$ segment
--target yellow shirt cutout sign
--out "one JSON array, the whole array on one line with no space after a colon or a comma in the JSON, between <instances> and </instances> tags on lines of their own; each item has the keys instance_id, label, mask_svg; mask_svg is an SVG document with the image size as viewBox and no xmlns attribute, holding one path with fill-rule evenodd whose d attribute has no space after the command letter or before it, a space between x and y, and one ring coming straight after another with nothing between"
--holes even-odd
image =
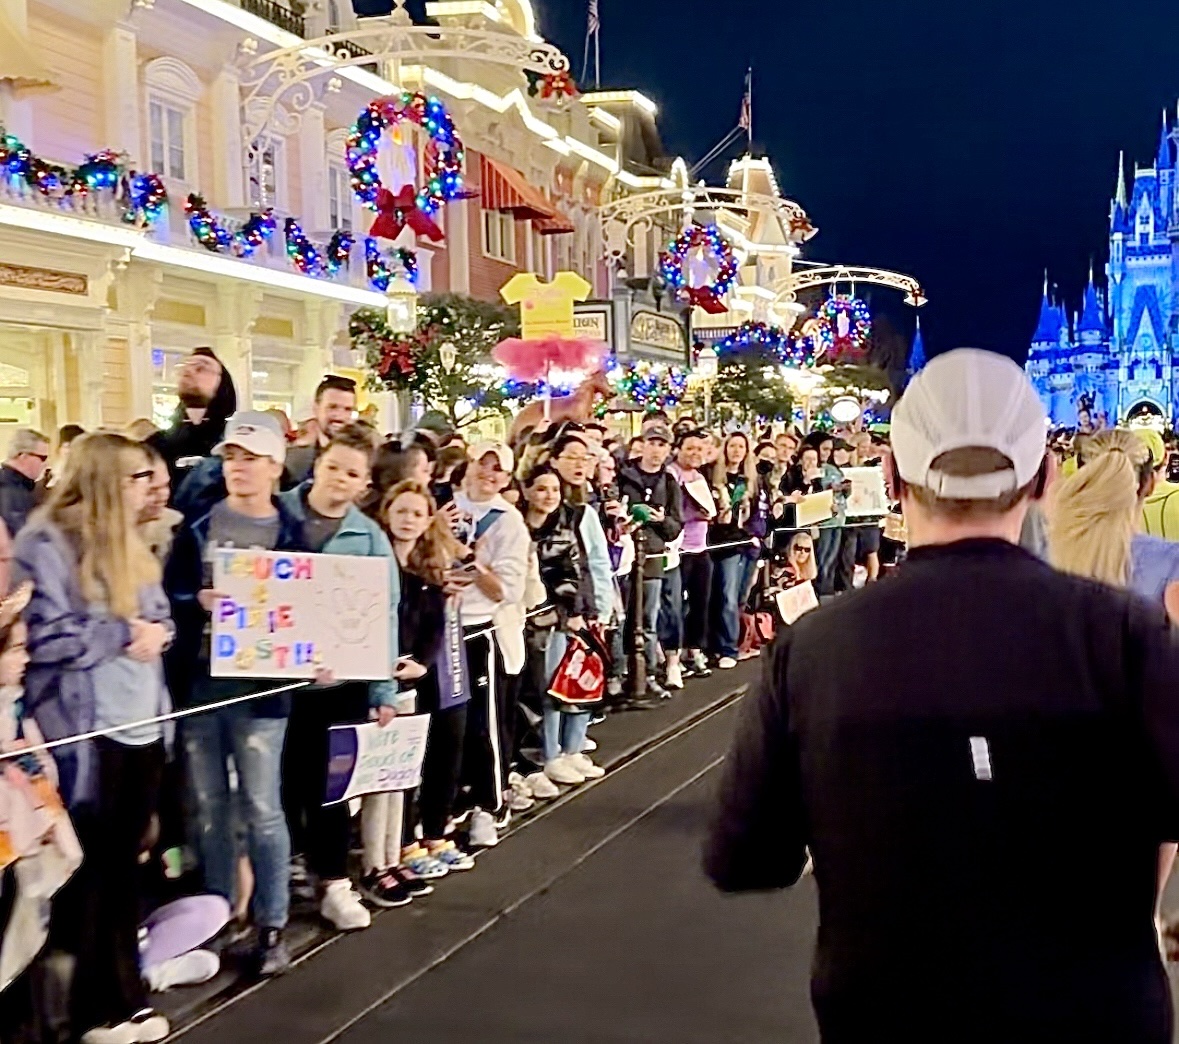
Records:
<instances>
[{"instance_id":1,"label":"yellow shirt cutout sign","mask_svg":"<svg viewBox=\"0 0 1179 1044\"><path fill-rule=\"evenodd\" d=\"M520 304L522 335L523 340L532 340L555 336L566 338L574 338L574 303L587 299L592 290L591 284L578 274L566 270L557 274L551 282L545 284L535 273L517 273L501 289L501 295L507 304Z\"/></svg>"}]
</instances>

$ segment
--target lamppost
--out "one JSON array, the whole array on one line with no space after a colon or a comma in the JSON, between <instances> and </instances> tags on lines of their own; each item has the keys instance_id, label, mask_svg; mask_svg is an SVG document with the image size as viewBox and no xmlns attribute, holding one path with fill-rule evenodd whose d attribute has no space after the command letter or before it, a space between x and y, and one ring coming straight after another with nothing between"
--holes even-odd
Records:
<instances>
[{"instance_id":1,"label":"lamppost","mask_svg":"<svg viewBox=\"0 0 1179 1044\"><path fill-rule=\"evenodd\" d=\"M781 371L783 379L798 393L802 401L804 414L804 425L808 432L811 424L811 406L812 398L816 389L826 382L826 378L821 374L809 369L799 369L794 367L784 366Z\"/></svg>"},{"instance_id":2,"label":"lamppost","mask_svg":"<svg viewBox=\"0 0 1179 1044\"><path fill-rule=\"evenodd\" d=\"M402 334L411 334L416 331L418 318L417 300L418 296L416 288L401 275L390 279L386 294L386 319L388 327L392 332Z\"/></svg>"},{"instance_id":3,"label":"lamppost","mask_svg":"<svg viewBox=\"0 0 1179 1044\"><path fill-rule=\"evenodd\" d=\"M697 355L695 371L704 385L705 404L704 411L704 423L707 427L711 422L711 404L713 383L718 375L718 354L713 346L707 345L700 349Z\"/></svg>"},{"instance_id":4,"label":"lamppost","mask_svg":"<svg viewBox=\"0 0 1179 1044\"><path fill-rule=\"evenodd\" d=\"M455 345L451 341L447 341L439 346L439 358L440 364L444 372L448 375L453 374L457 360L457 350Z\"/></svg>"}]
</instances>

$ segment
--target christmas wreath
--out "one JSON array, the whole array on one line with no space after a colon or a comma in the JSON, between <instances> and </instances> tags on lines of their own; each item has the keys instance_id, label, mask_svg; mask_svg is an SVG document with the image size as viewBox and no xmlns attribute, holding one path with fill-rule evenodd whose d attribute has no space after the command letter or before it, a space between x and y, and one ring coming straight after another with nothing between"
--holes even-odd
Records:
<instances>
[{"instance_id":1,"label":"christmas wreath","mask_svg":"<svg viewBox=\"0 0 1179 1044\"><path fill-rule=\"evenodd\" d=\"M727 311L722 299L732 286L737 275L738 263L732 247L715 225L693 224L683 230L660 256L660 272L665 282L683 299L711 314L719 314ZM699 266L708 272L708 277L702 281L694 280L692 275L699 275Z\"/></svg>"},{"instance_id":2,"label":"christmas wreath","mask_svg":"<svg viewBox=\"0 0 1179 1044\"><path fill-rule=\"evenodd\" d=\"M375 99L360 113L347 139L345 154L354 193L361 204L379 214L370 231L374 237L395 239L407 225L417 234L438 242L444 238L434 218L445 203L461 196L464 150L449 112L439 100L419 92L406 92ZM383 132L404 122L409 122L422 128L430 138L424 152L425 184L416 190L408 184L395 194L384 187L377 169L377 157Z\"/></svg>"}]
</instances>

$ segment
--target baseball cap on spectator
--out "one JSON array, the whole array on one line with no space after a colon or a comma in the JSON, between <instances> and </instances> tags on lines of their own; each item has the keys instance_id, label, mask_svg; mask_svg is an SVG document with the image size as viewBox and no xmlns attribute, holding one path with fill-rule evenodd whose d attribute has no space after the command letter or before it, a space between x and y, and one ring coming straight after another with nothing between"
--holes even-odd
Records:
<instances>
[{"instance_id":1,"label":"baseball cap on spectator","mask_svg":"<svg viewBox=\"0 0 1179 1044\"><path fill-rule=\"evenodd\" d=\"M231 416L227 422L223 439L213 450L214 455L223 456L227 446L238 446L257 456L268 457L280 464L285 462L286 439L276 418L267 413L258 411L239 411Z\"/></svg>"},{"instance_id":2,"label":"baseball cap on spectator","mask_svg":"<svg viewBox=\"0 0 1179 1044\"><path fill-rule=\"evenodd\" d=\"M1006 356L966 347L936 356L914 377L893 411L891 433L893 455L902 480L928 490L942 500L993 500L1022 488L1035 478L1046 451L1047 419L1039 398L1022 368ZM971 448L992 450L1008 461L1010 466L981 474L955 475L942 472L934 465L943 454Z\"/></svg>"},{"instance_id":3,"label":"baseball cap on spectator","mask_svg":"<svg viewBox=\"0 0 1179 1044\"><path fill-rule=\"evenodd\" d=\"M1157 468L1166 462L1166 448L1161 434L1153 429L1149 428L1134 428L1133 431L1136 436L1150 451L1152 460L1152 466Z\"/></svg>"},{"instance_id":4,"label":"baseball cap on spectator","mask_svg":"<svg viewBox=\"0 0 1179 1044\"><path fill-rule=\"evenodd\" d=\"M514 458L512 451L505 444L492 440L482 440L474 444L469 451L469 456L472 461L477 462L483 460L489 453L496 456L502 470L509 475L513 472Z\"/></svg>"},{"instance_id":5,"label":"baseball cap on spectator","mask_svg":"<svg viewBox=\"0 0 1179 1044\"><path fill-rule=\"evenodd\" d=\"M655 423L646 427L643 432L642 437L645 441L662 441L672 445L674 441L671 430L664 424L660 423Z\"/></svg>"}]
</instances>

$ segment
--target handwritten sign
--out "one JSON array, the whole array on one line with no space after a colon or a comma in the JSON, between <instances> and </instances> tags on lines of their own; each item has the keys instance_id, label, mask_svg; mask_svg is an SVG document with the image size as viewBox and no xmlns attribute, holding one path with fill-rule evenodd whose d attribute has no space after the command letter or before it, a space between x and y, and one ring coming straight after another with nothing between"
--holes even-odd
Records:
<instances>
[{"instance_id":1,"label":"handwritten sign","mask_svg":"<svg viewBox=\"0 0 1179 1044\"><path fill-rule=\"evenodd\" d=\"M781 591L776 595L776 601L779 612L785 624L791 625L803 615L820 604L812 582L806 581Z\"/></svg>"},{"instance_id":2,"label":"handwritten sign","mask_svg":"<svg viewBox=\"0 0 1179 1044\"><path fill-rule=\"evenodd\" d=\"M213 612L211 671L213 677L264 678L312 678L320 668L331 670L338 680L382 680L391 677L389 638L389 570L386 560L364 557L250 550L219 549L214 552L214 588L223 595Z\"/></svg>"},{"instance_id":3,"label":"handwritten sign","mask_svg":"<svg viewBox=\"0 0 1179 1044\"><path fill-rule=\"evenodd\" d=\"M329 760L324 804L329 805L349 800L359 795L407 790L419 786L429 727L430 714L398 716L389 725L382 728L376 722L357 725L332 726L329 732Z\"/></svg>"},{"instance_id":4,"label":"handwritten sign","mask_svg":"<svg viewBox=\"0 0 1179 1044\"><path fill-rule=\"evenodd\" d=\"M844 477L851 482L851 491L848 495L846 514L848 518L857 518L881 516L888 514L890 506L885 486L883 470L878 467L851 467L842 469Z\"/></svg>"},{"instance_id":5,"label":"handwritten sign","mask_svg":"<svg viewBox=\"0 0 1179 1044\"><path fill-rule=\"evenodd\" d=\"M833 516L834 512L833 500L834 496L833 491L828 489L820 492L806 495L798 502L796 510L796 525L801 529L829 519Z\"/></svg>"}]
</instances>

